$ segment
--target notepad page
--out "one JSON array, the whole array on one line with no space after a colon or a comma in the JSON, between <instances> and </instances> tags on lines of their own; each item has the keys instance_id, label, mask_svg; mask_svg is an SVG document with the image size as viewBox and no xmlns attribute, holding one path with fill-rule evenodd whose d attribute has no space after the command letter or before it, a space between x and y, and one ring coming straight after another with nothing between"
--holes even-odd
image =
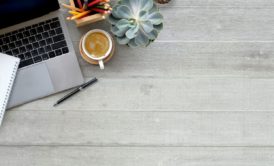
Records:
<instances>
[{"instance_id":1,"label":"notepad page","mask_svg":"<svg viewBox=\"0 0 274 166\"><path fill-rule=\"evenodd\" d=\"M0 126L2 123L3 118L7 105L8 101L12 88L16 73L19 65L20 59L7 55L0 53Z\"/></svg>"}]
</instances>

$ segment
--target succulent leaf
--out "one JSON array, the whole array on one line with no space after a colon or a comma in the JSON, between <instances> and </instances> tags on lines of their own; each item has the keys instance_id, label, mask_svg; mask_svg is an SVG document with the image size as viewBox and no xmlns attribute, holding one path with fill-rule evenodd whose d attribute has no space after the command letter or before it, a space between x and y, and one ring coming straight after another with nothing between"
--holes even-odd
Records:
<instances>
[{"instance_id":1,"label":"succulent leaf","mask_svg":"<svg viewBox=\"0 0 274 166\"><path fill-rule=\"evenodd\" d=\"M116 37L119 44L126 44L131 47L143 47L148 45L152 42L157 38L159 33L163 28L163 16L161 15L157 6L154 2L154 0L120 0L113 8L112 14L107 18L112 25L111 31Z\"/></svg>"},{"instance_id":2,"label":"succulent leaf","mask_svg":"<svg viewBox=\"0 0 274 166\"><path fill-rule=\"evenodd\" d=\"M143 21L141 25L143 29L146 33L151 33L149 32L153 31L154 28L152 23L149 21L144 21L144 23Z\"/></svg>"},{"instance_id":3,"label":"succulent leaf","mask_svg":"<svg viewBox=\"0 0 274 166\"><path fill-rule=\"evenodd\" d=\"M117 42L122 45L124 45L129 43L130 39L129 39L126 37L117 37Z\"/></svg>"},{"instance_id":4,"label":"succulent leaf","mask_svg":"<svg viewBox=\"0 0 274 166\"><path fill-rule=\"evenodd\" d=\"M118 18L130 19L131 18L133 13L132 12L129 8L128 6L122 5L120 6L118 6L117 9L116 14L120 17Z\"/></svg>"},{"instance_id":5,"label":"succulent leaf","mask_svg":"<svg viewBox=\"0 0 274 166\"><path fill-rule=\"evenodd\" d=\"M150 40L149 42L149 38L143 33L144 32L138 31L138 33L136 37L135 38L135 42L137 45L141 45L145 46L149 44Z\"/></svg>"},{"instance_id":6,"label":"succulent leaf","mask_svg":"<svg viewBox=\"0 0 274 166\"><path fill-rule=\"evenodd\" d=\"M139 26L136 26L131 28L125 33L127 34L125 34L127 38L132 39L136 37L137 35L138 29L139 31Z\"/></svg>"},{"instance_id":7,"label":"succulent leaf","mask_svg":"<svg viewBox=\"0 0 274 166\"><path fill-rule=\"evenodd\" d=\"M158 36L158 31L156 30L154 30L149 33L147 35L150 40L155 40Z\"/></svg>"},{"instance_id":8,"label":"succulent leaf","mask_svg":"<svg viewBox=\"0 0 274 166\"><path fill-rule=\"evenodd\" d=\"M159 12L155 12L151 14L148 16L148 18L151 22L152 24L157 25L161 24L163 19L163 17Z\"/></svg>"}]
</instances>

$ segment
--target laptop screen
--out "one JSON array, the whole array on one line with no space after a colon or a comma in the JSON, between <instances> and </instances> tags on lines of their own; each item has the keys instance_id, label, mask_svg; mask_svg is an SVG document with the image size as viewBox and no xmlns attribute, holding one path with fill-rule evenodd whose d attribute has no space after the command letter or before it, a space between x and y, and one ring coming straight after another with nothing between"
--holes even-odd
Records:
<instances>
[{"instance_id":1,"label":"laptop screen","mask_svg":"<svg viewBox=\"0 0 274 166\"><path fill-rule=\"evenodd\" d=\"M1 15L0 24L0 29L6 27L20 23L43 15L55 10L59 9L59 5L57 0L0 0L0 17Z\"/></svg>"}]
</instances>

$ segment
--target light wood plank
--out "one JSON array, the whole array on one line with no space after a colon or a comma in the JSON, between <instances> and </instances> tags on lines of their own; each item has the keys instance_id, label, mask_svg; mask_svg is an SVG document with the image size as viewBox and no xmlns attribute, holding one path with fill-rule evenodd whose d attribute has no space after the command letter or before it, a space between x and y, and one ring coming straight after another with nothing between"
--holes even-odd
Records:
<instances>
[{"instance_id":1,"label":"light wood plank","mask_svg":"<svg viewBox=\"0 0 274 166\"><path fill-rule=\"evenodd\" d=\"M274 78L274 57L272 56L274 51L273 46L274 43L224 43L214 42L206 43L202 42L188 43L181 42L175 43L171 43L161 42L152 44L149 48L131 49L126 46L118 46L114 57L106 66L106 71L101 71L98 66L91 65L83 60L80 56L78 42L75 42L74 45L83 73L86 77L90 77L94 76L108 78L132 78L136 77L155 78L175 78L198 77L224 77L229 78L233 77L248 78Z\"/></svg>"},{"instance_id":2,"label":"light wood plank","mask_svg":"<svg viewBox=\"0 0 274 166\"><path fill-rule=\"evenodd\" d=\"M189 166L269 166L274 164L273 155L274 157L274 148L162 148L121 148L111 147L107 148L83 147L0 147L0 157L1 163L5 166L18 166L18 162L22 166L38 165L41 166L59 166L63 165L68 166L88 166L92 165L101 166L158 166L182 166L180 165Z\"/></svg>"},{"instance_id":3,"label":"light wood plank","mask_svg":"<svg viewBox=\"0 0 274 166\"><path fill-rule=\"evenodd\" d=\"M274 103L272 102L274 97L274 79L263 79L219 78L211 78L161 79L131 78L133 79L113 79L99 78L99 82L95 85L87 89L65 103L55 108L51 106L66 93L59 94L16 108L16 110L70 110L109 111L107 110L116 111L181 111L274 111Z\"/></svg>"},{"instance_id":4,"label":"light wood plank","mask_svg":"<svg viewBox=\"0 0 274 166\"><path fill-rule=\"evenodd\" d=\"M185 41L189 42L202 41L227 41L232 42L243 41L247 42L258 41L273 41L274 32L273 28L274 20L272 16L274 12L272 8L268 9L264 8L260 9L253 8L249 9L224 8L162 8L161 11L165 18L165 25L164 29L160 34L157 42L167 41L172 42ZM77 29L73 22L67 22L70 32L73 41L79 41L80 37L86 32L91 29L99 28L109 30L111 25L105 21L99 23Z\"/></svg>"},{"instance_id":5,"label":"light wood plank","mask_svg":"<svg viewBox=\"0 0 274 166\"><path fill-rule=\"evenodd\" d=\"M168 5L164 5L164 7L205 7L220 7L241 8L271 8L274 6L274 2L271 0L172 0Z\"/></svg>"},{"instance_id":6,"label":"light wood plank","mask_svg":"<svg viewBox=\"0 0 274 166\"><path fill-rule=\"evenodd\" d=\"M243 8L269 8L274 6L274 2L271 0L194 0L196 1L190 0L172 0L169 4L163 5L159 7L224 7ZM60 3L67 2L69 1L67 0L59 0ZM117 3L117 0L111 0L111 1L114 5L116 1Z\"/></svg>"},{"instance_id":7,"label":"light wood plank","mask_svg":"<svg viewBox=\"0 0 274 166\"><path fill-rule=\"evenodd\" d=\"M59 111L38 111L11 111L7 113L2 127L0 131L0 145L52 145L111 146L274 146L273 137L274 139L274 112L264 112L262 113L256 112L192 112L115 112L111 111L107 112L97 112L73 110Z\"/></svg>"}]
</instances>

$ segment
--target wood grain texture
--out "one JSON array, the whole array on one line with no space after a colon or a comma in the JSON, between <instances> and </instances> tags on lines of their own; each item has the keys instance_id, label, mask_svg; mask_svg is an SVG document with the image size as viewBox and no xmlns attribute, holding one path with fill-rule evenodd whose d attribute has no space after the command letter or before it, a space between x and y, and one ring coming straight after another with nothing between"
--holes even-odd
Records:
<instances>
[{"instance_id":1,"label":"wood grain texture","mask_svg":"<svg viewBox=\"0 0 274 166\"><path fill-rule=\"evenodd\" d=\"M157 146L210 146L233 147L250 146L261 147L274 146L273 137L274 139L274 120L274 113L270 112L265 112L261 113L257 112L158 112L111 112L113 111L103 112L99 111L95 112L74 110L58 111L38 111L12 111L8 112L0 133L0 145L19 145L23 146L32 145L78 145L83 146L87 145L92 146Z\"/></svg>"},{"instance_id":2,"label":"wood grain texture","mask_svg":"<svg viewBox=\"0 0 274 166\"><path fill-rule=\"evenodd\" d=\"M208 78L215 77L238 78L259 78L272 79L274 75L273 71L274 67L273 47L273 43L256 43L258 42L250 43L228 43L212 42L208 43L202 42L187 43L183 42L173 43L160 42L158 43L154 43L148 48L130 49L126 46L118 46L114 57L106 66L106 70L102 72L97 66L90 65L78 56L84 76L89 77L95 76L107 78L161 78L165 79L174 78ZM78 54L78 42L75 42L74 45Z\"/></svg>"},{"instance_id":3,"label":"wood grain texture","mask_svg":"<svg viewBox=\"0 0 274 166\"><path fill-rule=\"evenodd\" d=\"M181 41L188 42L194 42L201 41L206 42L210 41L231 42L239 42L243 41L246 42L263 41L272 42L274 33L273 28L274 18L270 16L274 14L273 8L260 8L262 9L252 8L248 9L244 8L236 9L238 8L206 8L162 8L161 11L165 18L164 30L160 33L159 38L155 41L160 42L177 42ZM98 28L109 30L111 26L106 22L100 22L95 25L86 26L77 30L73 22L66 23L69 27L71 36L73 41L79 41L81 35L91 29Z\"/></svg>"},{"instance_id":4,"label":"wood grain texture","mask_svg":"<svg viewBox=\"0 0 274 166\"><path fill-rule=\"evenodd\" d=\"M104 77L99 79L99 82L92 87L88 88L80 94L75 96L67 102L55 108L52 105L66 93L59 94L15 108L15 110L65 110L112 111L196 111L216 111L220 112L225 111L274 111L274 103L272 102L274 97L274 79L255 79L233 78L225 78L221 77L211 78L206 78L164 79L142 78L122 79L108 78Z\"/></svg>"},{"instance_id":5,"label":"wood grain texture","mask_svg":"<svg viewBox=\"0 0 274 166\"><path fill-rule=\"evenodd\" d=\"M0 147L0 154L1 164L8 166L18 166L18 162L22 166L50 166L59 166L63 165L68 166L88 166L92 165L101 166L158 166L195 166L199 165L208 166L269 166L274 164L273 160L274 152L274 148L209 148L203 147L199 148L163 147L158 147L152 148L148 147L132 148L124 147L126 148L116 147L74 147L76 146L68 147L36 147Z\"/></svg>"},{"instance_id":6,"label":"wood grain texture","mask_svg":"<svg viewBox=\"0 0 274 166\"><path fill-rule=\"evenodd\" d=\"M271 0L194 0L196 1L190 0L172 0L169 5L164 5L161 7L205 7L212 7L221 8L219 7L226 8L270 8L274 6L274 2Z\"/></svg>"}]
</instances>

